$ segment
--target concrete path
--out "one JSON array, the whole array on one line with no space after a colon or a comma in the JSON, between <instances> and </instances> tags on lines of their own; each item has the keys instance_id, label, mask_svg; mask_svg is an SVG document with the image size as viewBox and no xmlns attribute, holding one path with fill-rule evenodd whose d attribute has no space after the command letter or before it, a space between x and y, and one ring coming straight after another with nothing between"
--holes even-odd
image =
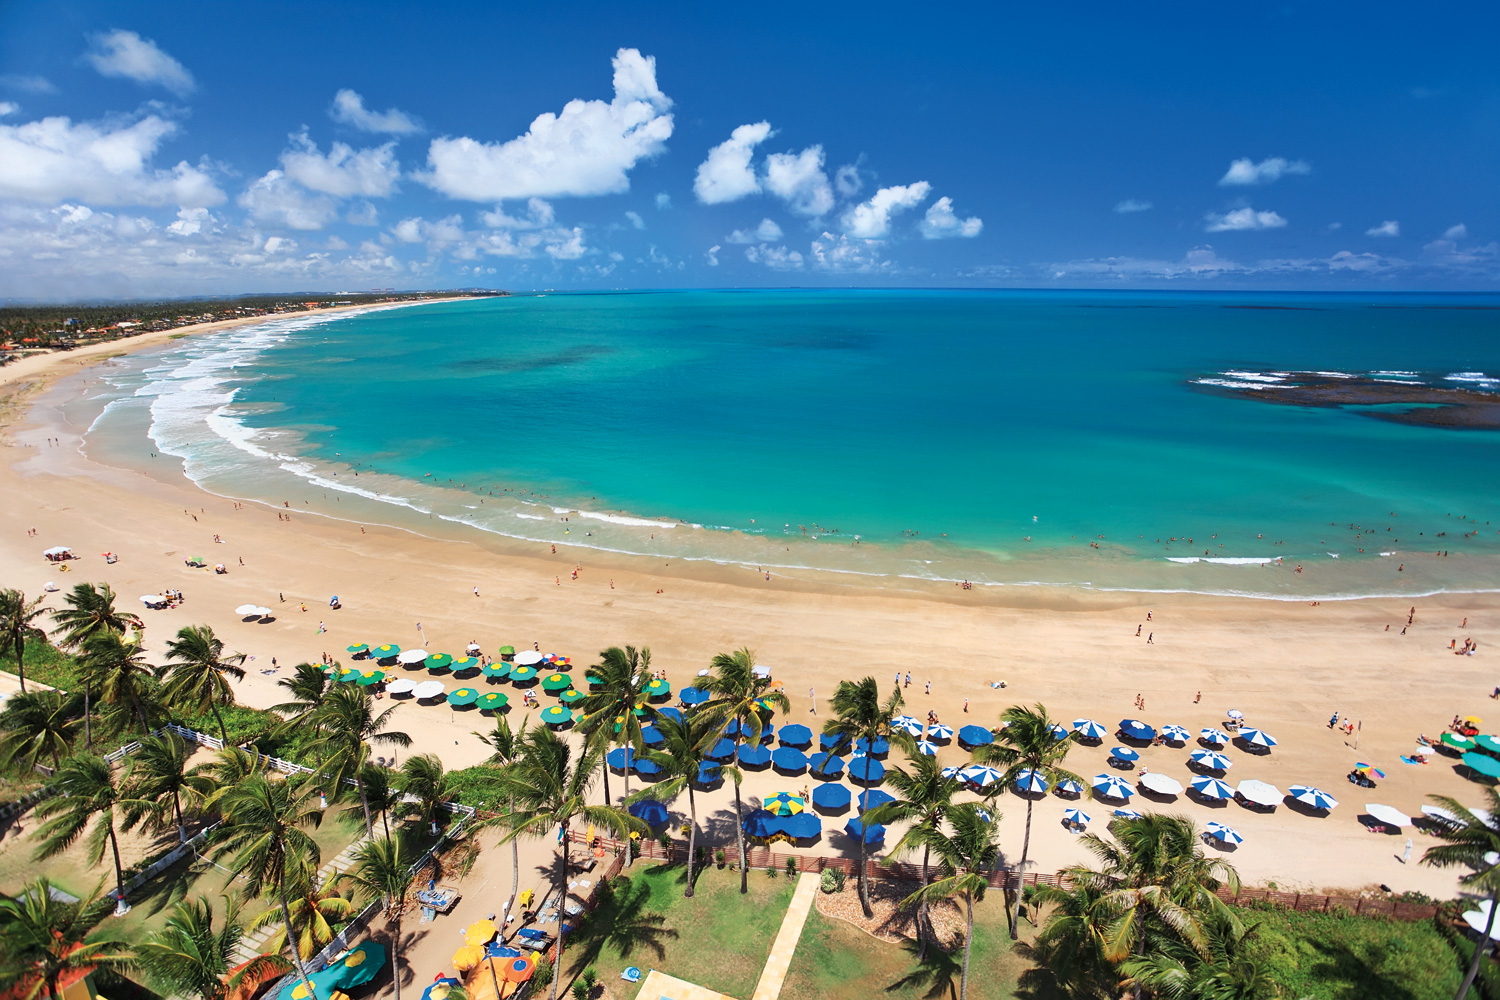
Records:
<instances>
[{"instance_id":1,"label":"concrete path","mask_svg":"<svg viewBox=\"0 0 1500 1000\"><path fill-rule=\"evenodd\" d=\"M799 876L797 887L752 996L752 1000L777 1000L808 915L820 890L820 874L805 872Z\"/></svg>"}]
</instances>

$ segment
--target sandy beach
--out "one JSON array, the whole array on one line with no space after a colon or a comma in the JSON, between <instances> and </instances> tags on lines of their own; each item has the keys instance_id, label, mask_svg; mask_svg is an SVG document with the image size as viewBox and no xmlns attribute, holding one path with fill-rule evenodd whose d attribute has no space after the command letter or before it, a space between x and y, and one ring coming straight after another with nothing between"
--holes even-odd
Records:
<instances>
[{"instance_id":1,"label":"sandy beach","mask_svg":"<svg viewBox=\"0 0 1500 1000\"><path fill-rule=\"evenodd\" d=\"M773 580L727 568L620 561L606 565L579 548L519 545L480 535L457 539L327 518L209 495L182 479L154 478L86 460L57 408L59 378L101 358L197 330L188 329L24 361L0 371L9 402L0 490L8 516L0 538L0 581L34 596L49 582L107 581L134 611L137 595L179 588L186 602L173 610L144 612L152 652L183 624L209 623L229 647L251 655L239 700L262 708L279 701L275 682L294 664L364 641L458 653L473 639L492 655L502 643L568 655L578 671L608 645L648 646L676 689L688 684L714 653L746 645L786 684L794 720L818 728L838 681L872 674L886 687L900 673L910 715L991 726L1007 705L1044 703L1056 719L1095 718L1111 729L1125 717L1198 728L1220 724L1231 708L1280 740L1269 756L1232 750L1227 780L1317 785L1342 801L1329 817L1199 805L1181 797L1169 804L1133 803L1229 823L1246 839L1230 857L1249 883L1308 890L1384 885L1447 897L1455 891L1454 875L1414 863L1434 838L1411 827L1396 836L1369 832L1357 819L1371 801L1416 814L1430 792L1477 803L1476 789L1441 755L1425 766L1402 764L1420 733L1435 739L1455 714L1491 715L1494 678L1484 662L1496 638L1495 596L1449 595L1419 600L1413 625L1402 634L1411 604L1396 598L1306 603L1182 595L1103 594L1044 587L892 592ZM470 732L491 726L480 713L407 704L395 716L418 752L437 752L451 769L482 761L486 749ZM1083 857L1076 838L1060 827L1066 801L1051 795L1036 804L1031 851L1035 870L1050 871ZM1187 784L1189 747L1144 750L1143 764ZM1007 856L1018 856L1026 803L1009 792L1001 796ZM730 794L724 790L698 800L711 836L727 836ZM1086 777L1108 771L1106 742L1073 750L1067 766ZM810 783L760 771L746 781L750 799ZM1358 789L1344 779L1356 760L1371 761L1389 774L1376 790ZM828 820L819 853L852 853L839 821ZM52 545L69 545L81 557L63 574L40 555ZM244 622L232 610L243 603L265 604L277 613L271 623ZM1327 726L1334 711L1360 722L1358 743ZM226 575L184 567L184 556L227 565ZM1104 803L1084 801L1098 831L1109 816ZM1449 642L1476 640L1479 656L1454 656ZM1413 864L1399 860L1407 835L1415 845ZM966 756L953 745L939 756L955 764ZM513 719L526 714L513 696Z\"/></svg>"}]
</instances>

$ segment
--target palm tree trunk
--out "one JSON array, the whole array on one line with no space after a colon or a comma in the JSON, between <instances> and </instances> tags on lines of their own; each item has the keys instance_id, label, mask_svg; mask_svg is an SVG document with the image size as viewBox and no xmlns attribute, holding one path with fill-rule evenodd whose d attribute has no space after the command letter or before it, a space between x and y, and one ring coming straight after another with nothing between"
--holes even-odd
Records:
<instances>
[{"instance_id":1,"label":"palm tree trunk","mask_svg":"<svg viewBox=\"0 0 1500 1000\"><path fill-rule=\"evenodd\" d=\"M918 916L918 934L920 943L919 960L925 958L931 935L931 924L929 904L924 894ZM930 844L924 847L922 866L922 886L925 891L930 882L929 868L930 862Z\"/></svg>"},{"instance_id":2,"label":"palm tree trunk","mask_svg":"<svg viewBox=\"0 0 1500 1000\"><path fill-rule=\"evenodd\" d=\"M860 859L860 869L858 877L858 889L864 915L868 919L873 917L873 909L869 894L868 884L866 876L866 847L867 839L862 812L861 816ZM867 743L864 782L867 789L869 784L873 746L875 738L874 733L866 734Z\"/></svg>"},{"instance_id":3,"label":"palm tree trunk","mask_svg":"<svg viewBox=\"0 0 1500 1000\"><path fill-rule=\"evenodd\" d=\"M628 801L630 790L631 761L633 761L634 747L626 743L627 765L625 769L623 778L624 786L624 797ZM632 861L632 839L627 831L625 838L625 848L624 867L629 868Z\"/></svg>"},{"instance_id":4,"label":"palm tree trunk","mask_svg":"<svg viewBox=\"0 0 1500 1000\"><path fill-rule=\"evenodd\" d=\"M24 640L17 634L15 641L17 668L21 693L26 693L26 682L24 668Z\"/></svg>"},{"instance_id":5,"label":"palm tree trunk","mask_svg":"<svg viewBox=\"0 0 1500 1000\"><path fill-rule=\"evenodd\" d=\"M111 815L107 818L109 835L117 876L117 888L118 892L116 914L121 913L125 903L125 888L123 882L123 871L116 833L113 824L112 810Z\"/></svg>"},{"instance_id":6,"label":"palm tree trunk","mask_svg":"<svg viewBox=\"0 0 1500 1000\"><path fill-rule=\"evenodd\" d=\"M1024 874L1029 848L1029 841L1032 817L1033 803L1031 799L1027 798L1027 807L1023 841L1023 846L1018 869L1018 879L1014 892L1014 899L1009 910L1010 920L1010 936L1013 941L1018 939L1019 933L1018 920L1024 884Z\"/></svg>"},{"instance_id":7,"label":"palm tree trunk","mask_svg":"<svg viewBox=\"0 0 1500 1000\"><path fill-rule=\"evenodd\" d=\"M1500 902L1500 889L1495 889L1490 896L1490 908L1483 934L1476 944L1473 956L1464 978L1455 996L1455 1000L1465 1000L1477 976L1484 953L1489 944L1490 936L1496 917L1497 902Z\"/></svg>"},{"instance_id":8,"label":"palm tree trunk","mask_svg":"<svg viewBox=\"0 0 1500 1000\"><path fill-rule=\"evenodd\" d=\"M739 783L735 781L735 804L736 828L741 874L741 894L748 894L748 876L746 850L743 826L742 808Z\"/></svg>"},{"instance_id":9,"label":"palm tree trunk","mask_svg":"<svg viewBox=\"0 0 1500 1000\"><path fill-rule=\"evenodd\" d=\"M364 817L366 825L366 833L367 837L373 836L373 821L365 788L362 779L356 778L360 794Z\"/></svg>"},{"instance_id":10,"label":"palm tree trunk","mask_svg":"<svg viewBox=\"0 0 1500 1000\"><path fill-rule=\"evenodd\" d=\"M519 863L518 840L512 836L512 889L509 902L505 911L507 918L512 917L518 896ZM508 797L508 816L514 816L514 798L513 794Z\"/></svg>"},{"instance_id":11,"label":"palm tree trunk","mask_svg":"<svg viewBox=\"0 0 1500 1000\"><path fill-rule=\"evenodd\" d=\"M569 824L565 821L562 827L562 840L561 863L558 879L558 888L560 893L557 942L554 955L553 972L551 987L551 1000L557 1000L559 981L562 975L561 965L567 922L567 872L570 848Z\"/></svg>"},{"instance_id":12,"label":"palm tree trunk","mask_svg":"<svg viewBox=\"0 0 1500 1000\"><path fill-rule=\"evenodd\" d=\"M392 967L394 1000L400 1000L400 988L401 974L400 965L401 925L399 909L402 902L399 898L395 903L396 908L393 920L395 928L391 943ZM497 988L497 997L499 992Z\"/></svg>"},{"instance_id":13,"label":"palm tree trunk","mask_svg":"<svg viewBox=\"0 0 1500 1000\"><path fill-rule=\"evenodd\" d=\"M132 701L136 710L136 713L141 724L143 732L149 734L150 728L144 712L143 704L138 696L132 696Z\"/></svg>"},{"instance_id":14,"label":"palm tree trunk","mask_svg":"<svg viewBox=\"0 0 1500 1000\"><path fill-rule=\"evenodd\" d=\"M296 940L289 909L285 894L284 880L278 887L278 897L286 929L286 942L290 947L293 963L310 997L317 996L304 965Z\"/></svg>"},{"instance_id":15,"label":"palm tree trunk","mask_svg":"<svg viewBox=\"0 0 1500 1000\"><path fill-rule=\"evenodd\" d=\"M687 881L684 896L690 898L694 895L693 868L695 857L696 833L696 810L694 794L690 783L688 789L690 808L690 820L689 847L687 865Z\"/></svg>"},{"instance_id":16,"label":"palm tree trunk","mask_svg":"<svg viewBox=\"0 0 1500 1000\"><path fill-rule=\"evenodd\" d=\"M973 934L973 897L971 892L965 892L967 915L965 945L961 974L961 980L959 1000L966 1000L967 978L970 962L970 958Z\"/></svg>"},{"instance_id":17,"label":"palm tree trunk","mask_svg":"<svg viewBox=\"0 0 1500 1000\"><path fill-rule=\"evenodd\" d=\"M609 773L609 766L606 754L602 762L604 802L606 806L612 805L612 799L610 795L608 775ZM608 741L606 741L606 752L608 749Z\"/></svg>"},{"instance_id":18,"label":"palm tree trunk","mask_svg":"<svg viewBox=\"0 0 1500 1000\"><path fill-rule=\"evenodd\" d=\"M383 807L380 811L380 817L382 820L383 829L386 840L390 840L390 833L387 818L387 810Z\"/></svg>"},{"instance_id":19,"label":"palm tree trunk","mask_svg":"<svg viewBox=\"0 0 1500 1000\"><path fill-rule=\"evenodd\" d=\"M90 750L92 745L91 734L91 685L86 680L84 687L85 714L84 715L86 748Z\"/></svg>"},{"instance_id":20,"label":"palm tree trunk","mask_svg":"<svg viewBox=\"0 0 1500 1000\"><path fill-rule=\"evenodd\" d=\"M172 792L173 797L174 811L176 816L179 833L179 843L185 843L187 839L185 832L185 824L180 802L180 798L178 790L174 788Z\"/></svg>"},{"instance_id":21,"label":"palm tree trunk","mask_svg":"<svg viewBox=\"0 0 1500 1000\"><path fill-rule=\"evenodd\" d=\"M226 748L228 747L227 728L226 728L216 702L211 701L210 704L217 722L221 731L221 741Z\"/></svg>"}]
</instances>

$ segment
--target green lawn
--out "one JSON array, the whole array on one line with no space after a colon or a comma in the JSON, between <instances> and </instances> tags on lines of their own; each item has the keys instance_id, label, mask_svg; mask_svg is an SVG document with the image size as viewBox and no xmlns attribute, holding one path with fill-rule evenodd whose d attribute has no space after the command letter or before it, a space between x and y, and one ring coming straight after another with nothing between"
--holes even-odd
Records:
<instances>
[{"instance_id":1,"label":"green lawn","mask_svg":"<svg viewBox=\"0 0 1500 1000\"><path fill-rule=\"evenodd\" d=\"M748 896L739 895L739 874L710 867L698 878L693 899L683 895L685 869L677 866L637 866L627 876L616 880L613 893L566 942L563 987L590 965L603 983L615 988L625 967L636 966L644 972L654 969L735 997L750 997L793 894L795 881L768 878L763 871L751 871Z\"/></svg>"}]
</instances>

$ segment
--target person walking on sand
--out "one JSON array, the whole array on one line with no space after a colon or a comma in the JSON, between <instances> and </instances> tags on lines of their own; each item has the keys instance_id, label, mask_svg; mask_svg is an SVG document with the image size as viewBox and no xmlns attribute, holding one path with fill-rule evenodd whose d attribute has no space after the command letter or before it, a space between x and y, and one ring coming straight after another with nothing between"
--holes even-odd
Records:
<instances>
[{"instance_id":1,"label":"person walking on sand","mask_svg":"<svg viewBox=\"0 0 1500 1000\"><path fill-rule=\"evenodd\" d=\"M325 623L322 621L320 621L317 629L315 634L323 634L326 630Z\"/></svg>"},{"instance_id":2,"label":"person walking on sand","mask_svg":"<svg viewBox=\"0 0 1500 1000\"><path fill-rule=\"evenodd\" d=\"M963 707L963 711L966 715L969 711L969 699L965 697Z\"/></svg>"},{"instance_id":3,"label":"person walking on sand","mask_svg":"<svg viewBox=\"0 0 1500 1000\"><path fill-rule=\"evenodd\" d=\"M810 713L816 716L816 695L815 688L810 687L809 692L809 696L811 703Z\"/></svg>"},{"instance_id":4,"label":"person walking on sand","mask_svg":"<svg viewBox=\"0 0 1500 1000\"><path fill-rule=\"evenodd\" d=\"M925 694L930 696L931 690L931 684L930 680L926 682L925 689Z\"/></svg>"},{"instance_id":5,"label":"person walking on sand","mask_svg":"<svg viewBox=\"0 0 1500 1000\"><path fill-rule=\"evenodd\" d=\"M1403 864L1408 864L1413 850L1413 842L1410 838L1406 838L1401 859Z\"/></svg>"},{"instance_id":6,"label":"person walking on sand","mask_svg":"<svg viewBox=\"0 0 1500 1000\"><path fill-rule=\"evenodd\" d=\"M1149 633L1147 640L1147 644L1154 644L1154 633Z\"/></svg>"},{"instance_id":7,"label":"person walking on sand","mask_svg":"<svg viewBox=\"0 0 1500 1000\"><path fill-rule=\"evenodd\" d=\"M480 597L479 589L476 585L473 589L473 593L476 598Z\"/></svg>"},{"instance_id":8,"label":"person walking on sand","mask_svg":"<svg viewBox=\"0 0 1500 1000\"><path fill-rule=\"evenodd\" d=\"M1202 692L1198 691L1195 695L1194 704L1198 704L1201 702Z\"/></svg>"},{"instance_id":9,"label":"person walking on sand","mask_svg":"<svg viewBox=\"0 0 1500 1000\"><path fill-rule=\"evenodd\" d=\"M416 630L422 635L424 648L428 645L428 640L423 629L422 623L419 620L416 624Z\"/></svg>"},{"instance_id":10,"label":"person walking on sand","mask_svg":"<svg viewBox=\"0 0 1500 1000\"><path fill-rule=\"evenodd\" d=\"M1332 729L1337 725L1339 713L1336 709L1332 715L1328 724L1328 728Z\"/></svg>"}]
</instances>

